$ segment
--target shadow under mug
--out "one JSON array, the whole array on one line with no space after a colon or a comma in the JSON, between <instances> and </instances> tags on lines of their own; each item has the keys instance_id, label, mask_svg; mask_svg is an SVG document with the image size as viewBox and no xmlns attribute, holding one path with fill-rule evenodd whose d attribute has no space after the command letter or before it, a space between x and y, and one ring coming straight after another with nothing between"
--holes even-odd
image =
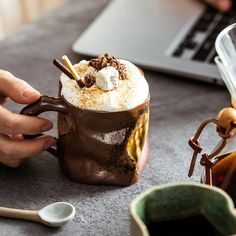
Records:
<instances>
[{"instance_id":1,"label":"shadow under mug","mask_svg":"<svg viewBox=\"0 0 236 236\"><path fill-rule=\"evenodd\" d=\"M135 108L125 111L111 112L84 110L74 106L66 101L63 97L54 97L42 96L39 100L34 103L28 105L22 109L21 114L32 116L38 116L41 112L54 111L58 112L58 139L56 147L46 150L58 158L59 164L63 172L72 180L82 183L91 184L114 185L128 186L136 182L144 166L149 158L148 126L149 120L149 108L150 98ZM25 138L32 138L32 136L25 136Z\"/></svg>"}]
</instances>

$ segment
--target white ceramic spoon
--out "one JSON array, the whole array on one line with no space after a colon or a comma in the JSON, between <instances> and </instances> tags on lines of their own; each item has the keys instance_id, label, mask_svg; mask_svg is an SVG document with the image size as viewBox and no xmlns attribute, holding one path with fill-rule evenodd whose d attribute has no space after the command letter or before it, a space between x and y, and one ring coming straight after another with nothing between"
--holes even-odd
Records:
<instances>
[{"instance_id":1,"label":"white ceramic spoon","mask_svg":"<svg viewBox=\"0 0 236 236\"><path fill-rule=\"evenodd\" d=\"M46 206L40 210L23 210L10 208L0 207L0 217L14 218L28 220L37 222L53 227L58 227L62 226L74 218L75 214L75 210L74 206L66 202L56 202Z\"/></svg>"}]
</instances>

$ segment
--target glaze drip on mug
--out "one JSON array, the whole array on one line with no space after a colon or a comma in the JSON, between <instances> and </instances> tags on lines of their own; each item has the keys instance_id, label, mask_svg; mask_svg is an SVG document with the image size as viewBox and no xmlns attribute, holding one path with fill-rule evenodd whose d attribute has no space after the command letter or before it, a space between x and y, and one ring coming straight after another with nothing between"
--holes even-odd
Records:
<instances>
[{"instance_id":1,"label":"glaze drip on mug","mask_svg":"<svg viewBox=\"0 0 236 236\"><path fill-rule=\"evenodd\" d=\"M74 65L79 75L81 80L85 83L85 87L81 88L74 79L72 80L64 74L62 74L60 79L62 86L61 95L71 104L82 109L111 112L118 111L123 111L131 109L143 103L149 97L149 88L146 80L140 69L130 62L125 60L117 59L106 54L90 61L82 60L78 64Z\"/></svg>"}]
</instances>

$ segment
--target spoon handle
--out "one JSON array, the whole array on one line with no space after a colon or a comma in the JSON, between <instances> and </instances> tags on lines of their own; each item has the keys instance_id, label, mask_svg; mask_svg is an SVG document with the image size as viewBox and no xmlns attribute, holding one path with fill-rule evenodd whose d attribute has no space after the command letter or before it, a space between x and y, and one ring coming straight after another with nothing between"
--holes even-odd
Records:
<instances>
[{"instance_id":1,"label":"spoon handle","mask_svg":"<svg viewBox=\"0 0 236 236\"><path fill-rule=\"evenodd\" d=\"M37 222L41 222L41 219L38 214L38 211L34 210L25 210L10 208L0 207L0 217L14 218L28 220Z\"/></svg>"}]
</instances>

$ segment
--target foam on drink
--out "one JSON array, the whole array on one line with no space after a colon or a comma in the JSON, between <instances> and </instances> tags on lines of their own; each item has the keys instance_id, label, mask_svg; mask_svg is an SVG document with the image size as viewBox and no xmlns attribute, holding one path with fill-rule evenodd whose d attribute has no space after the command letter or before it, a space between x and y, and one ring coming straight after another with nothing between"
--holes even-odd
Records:
<instances>
[{"instance_id":1,"label":"foam on drink","mask_svg":"<svg viewBox=\"0 0 236 236\"><path fill-rule=\"evenodd\" d=\"M62 74L60 79L62 86L61 95L71 104L82 109L111 112L129 110L143 103L149 97L149 88L147 82L139 68L127 60L116 59L106 54L90 61L83 60L75 65L76 70L79 75L81 80L85 83L86 86L82 88L78 85L76 81L71 79L64 74Z\"/></svg>"}]
</instances>

